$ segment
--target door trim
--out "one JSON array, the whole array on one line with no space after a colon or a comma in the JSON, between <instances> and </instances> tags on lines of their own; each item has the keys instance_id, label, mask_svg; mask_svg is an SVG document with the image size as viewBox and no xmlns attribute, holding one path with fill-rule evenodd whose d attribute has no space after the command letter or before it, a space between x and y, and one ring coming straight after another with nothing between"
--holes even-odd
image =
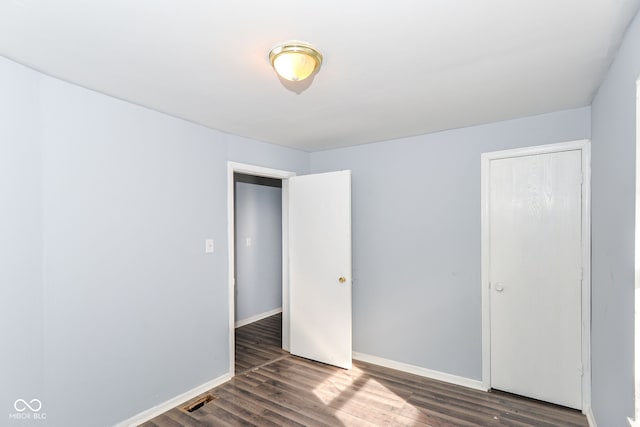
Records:
<instances>
[{"instance_id":1,"label":"door trim","mask_svg":"<svg viewBox=\"0 0 640 427\"><path fill-rule=\"evenodd\" d=\"M490 293L489 272L490 260L489 222L490 212L489 206L490 200L490 169L492 160L567 151L580 150L582 154L582 219L582 262L583 272L581 309L582 307L582 363L583 367L582 382L582 412L587 413L591 407L591 207L591 158L590 141L585 139L567 142L499 151L481 154L481 260L482 340L482 383L487 389L491 388L491 379L490 346L491 341L490 320Z\"/></svg>"},{"instance_id":2,"label":"door trim","mask_svg":"<svg viewBox=\"0 0 640 427\"><path fill-rule=\"evenodd\" d=\"M247 164L227 161L227 205L228 227L227 231L228 251L228 281L229 303L229 374L232 378L235 374L235 308L234 304L235 296L235 235L234 231L235 223L234 198L234 173L240 173L255 176L282 179L282 291L282 311L283 315L282 328L282 341L283 349L289 350L289 251L288 231L289 227L288 214L288 178L295 176L296 172L285 171Z\"/></svg>"}]
</instances>

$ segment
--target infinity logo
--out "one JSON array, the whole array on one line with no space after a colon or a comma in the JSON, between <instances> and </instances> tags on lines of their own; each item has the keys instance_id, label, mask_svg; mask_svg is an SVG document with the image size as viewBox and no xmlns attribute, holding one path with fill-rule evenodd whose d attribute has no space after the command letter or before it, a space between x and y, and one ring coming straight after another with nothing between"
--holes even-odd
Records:
<instances>
[{"instance_id":1,"label":"infinity logo","mask_svg":"<svg viewBox=\"0 0 640 427\"><path fill-rule=\"evenodd\" d=\"M42 407L42 402L38 399L33 399L28 402L23 399L17 399L14 403L14 407L16 411L20 412L24 412L27 408L34 412L39 412Z\"/></svg>"}]
</instances>

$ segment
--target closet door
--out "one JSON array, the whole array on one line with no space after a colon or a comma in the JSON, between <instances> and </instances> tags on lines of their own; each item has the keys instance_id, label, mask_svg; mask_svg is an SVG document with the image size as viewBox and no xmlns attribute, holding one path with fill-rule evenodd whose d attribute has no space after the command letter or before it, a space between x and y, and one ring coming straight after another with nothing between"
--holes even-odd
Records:
<instances>
[{"instance_id":1,"label":"closet door","mask_svg":"<svg viewBox=\"0 0 640 427\"><path fill-rule=\"evenodd\" d=\"M490 160L490 329L491 387L510 392L574 408L580 409L582 404L581 314L582 298L582 150L573 150Z\"/></svg>"}]
</instances>

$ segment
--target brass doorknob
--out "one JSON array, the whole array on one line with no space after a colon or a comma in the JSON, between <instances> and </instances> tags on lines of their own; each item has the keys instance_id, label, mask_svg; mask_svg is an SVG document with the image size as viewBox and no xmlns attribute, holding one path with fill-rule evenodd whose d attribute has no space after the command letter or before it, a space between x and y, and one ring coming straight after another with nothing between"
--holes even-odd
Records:
<instances>
[{"instance_id":1,"label":"brass doorknob","mask_svg":"<svg viewBox=\"0 0 640 427\"><path fill-rule=\"evenodd\" d=\"M338 279L340 283L344 283L346 282L346 278L343 276Z\"/></svg>"}]
</instances>

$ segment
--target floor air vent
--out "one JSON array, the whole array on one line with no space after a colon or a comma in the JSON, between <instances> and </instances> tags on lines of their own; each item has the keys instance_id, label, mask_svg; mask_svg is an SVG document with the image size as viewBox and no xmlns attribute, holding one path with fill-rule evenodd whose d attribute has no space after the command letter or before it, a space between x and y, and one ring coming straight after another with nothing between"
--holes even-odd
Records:
<instances>
[{"instance_id":1,"label":"floor air vent","mask_svg":"<svg viewBox=\"0 0 640 427\"><path fill-rule=\"evenodd\" d=\"M216 398L211 394L209 393L201 397L181 408L184 411L191 413L201 408L208 403L214 400Z\"/></svg>"}]
</instances>

